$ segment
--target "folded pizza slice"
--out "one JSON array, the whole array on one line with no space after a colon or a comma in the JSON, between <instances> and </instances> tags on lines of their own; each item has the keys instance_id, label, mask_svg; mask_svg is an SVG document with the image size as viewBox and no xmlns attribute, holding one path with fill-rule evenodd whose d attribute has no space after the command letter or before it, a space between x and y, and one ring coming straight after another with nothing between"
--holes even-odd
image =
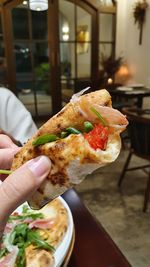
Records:
<instances>
[{"instance_id":1,"label":"folded pizza slice","mask_svg":"<svg viewBox=\"0 0 150 267\"><path fill-rule=\"evenodd\" d=\"M37 191L33 194L29 200L29 203L32 208L39 209L49 201L60 195L69 188L79 183L84 179L86 175L91 173L98 168L114 161L119 154L121 146L120 134L127 126L128 122L125 116L117 110L112 108L111 97L107 90L104 89L82 95L84 93L85 89L82 91L74 95L69 103L58 113L47 121L27 143L23 147L15 156L12 166L12 170L15 170L27 161L40 155L45 155L49 157L52 163L52 168L47 178Z\"/></svg>"}]
</instances>

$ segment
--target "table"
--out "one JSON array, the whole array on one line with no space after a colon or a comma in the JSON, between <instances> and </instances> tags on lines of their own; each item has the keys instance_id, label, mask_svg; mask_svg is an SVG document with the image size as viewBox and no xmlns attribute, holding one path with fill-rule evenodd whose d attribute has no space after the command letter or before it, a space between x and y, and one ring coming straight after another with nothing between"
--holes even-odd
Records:
<instances>
[{"instance_id":1,"label":"table","mask_svg":"<svg viewBox=\"0 0 150 267\"><path fill-rule=\"evenodd\" d=\"M143 103L143 98L146 97L150 97L150 89L143 87L135 88L137 87L133 88L129 88L131 89L130 91L128 87L127 86L125 91L125 87L122 87L122 91L120 86L117 90L117 88L113 88L113 89L110 87L106 89L110 92L111 96L112 94L112 99L117 97L124 98L124 102L126 100L132 99L136 99L136 106L139 108L141 108Z\"/></svg>"},{"instance_id":2,"label":"table","mask_svg":"<svg viewBox=\"0 0 150 267\"><path fill-rule=\"evenodd\" d=\"M125 108L122 110L128 117L129 115L129 118L142 123L147 123L145 124L150 125L150 109L146 109L134 108Z\"/></svg>"},{"instance_id":3,"label":"table","mask_svg":"<svg viewBox=\"0 0 150 267\"><path fill-rule=\"evenodd\" d=\"M62 196L68 204L72 212L75 228L75 242L73 251L69 262L68 267L131 267L131 266L125 257L121 252L107 233L102 226L91 214L88 210L84 205L78 195L76 191L72 189L70 189L62 195Z\"/></svg>"}]
</instances>

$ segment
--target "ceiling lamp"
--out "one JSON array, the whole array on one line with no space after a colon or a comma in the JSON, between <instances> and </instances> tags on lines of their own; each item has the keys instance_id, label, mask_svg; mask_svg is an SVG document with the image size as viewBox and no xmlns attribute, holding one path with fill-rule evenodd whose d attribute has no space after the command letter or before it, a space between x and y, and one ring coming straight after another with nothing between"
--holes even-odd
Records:
<instances>
[{"instance_id":1,"label":"ceiling lamp","mask_svg":"<svg viewBox=\"0 0 150 267\"><path fill-rule=\"evenodd\" d=\"M48 0L29 0L29 7L31 10L38 11L43 11L48 9Z\"/></svg>"}]
</instances>

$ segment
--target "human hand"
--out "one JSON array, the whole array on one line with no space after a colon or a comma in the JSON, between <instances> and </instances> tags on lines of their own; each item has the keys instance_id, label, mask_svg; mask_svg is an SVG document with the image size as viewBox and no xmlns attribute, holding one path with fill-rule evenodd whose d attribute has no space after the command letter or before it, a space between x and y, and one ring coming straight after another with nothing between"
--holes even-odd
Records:
<instances>
[{"instance_id":1,"label":"human hand","mask_svg":"<svg viewBox=\"0 0 150 267\"><path fill-rule=\"evenodd\" d=\"M0 186L0 201L1 205L0 212L0 234L2 235L4 228L10 214L21 204L29 198L45 179L50 171L51 165L50 159L44 156L40 156L25 163L25 164L8 176ZM10 168L13 156L18 148L12 144L8 138L5 138L0 135L0 148L1 146L0 153L0 164L2 164L2 168ZM4 153L1 153L2 149Z\"/></svg>"},{"instance_id":2,"label":"human hand","mask_svg":"<svg viewBox=\"0 0 150 267\"><path fill-rule=\"evenodd\" d=\"M0 168L3 169L9 169L11 166L14 155L18 152L20 148L14 144L10 138L6 135L2 134L0 134ZM1 175L0 177L1 179Z\"/></svg>"}]
</instances>

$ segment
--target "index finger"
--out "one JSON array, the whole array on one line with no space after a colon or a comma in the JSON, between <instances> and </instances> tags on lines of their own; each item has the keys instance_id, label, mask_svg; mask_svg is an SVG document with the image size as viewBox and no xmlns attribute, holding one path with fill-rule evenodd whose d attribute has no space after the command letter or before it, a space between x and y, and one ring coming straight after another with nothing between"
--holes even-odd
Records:
<instances>
[{"instance_id":1,"label":"index finger","mask_svg":"<svg viewBox=\"0 0 150 267\"><path fill-rule=\"evenodd\" d=\"M10 148L0 149L0 168L3 169L9 169L11 166L14 156L14 155L21 149L16 146L16 148Z\"/></svg>"},{"instance_id":2,"label":"index finger","mask_svg":"<svg viewBox=\"0 0 150 267\"><path fill-rule=\"evenodd\" d=\"M18 147L12 142L11 137L10 139L7 135L1 134L0 135L0 149L3 148L13 148L14 149Z\"/></svg>"}]
</instances>

